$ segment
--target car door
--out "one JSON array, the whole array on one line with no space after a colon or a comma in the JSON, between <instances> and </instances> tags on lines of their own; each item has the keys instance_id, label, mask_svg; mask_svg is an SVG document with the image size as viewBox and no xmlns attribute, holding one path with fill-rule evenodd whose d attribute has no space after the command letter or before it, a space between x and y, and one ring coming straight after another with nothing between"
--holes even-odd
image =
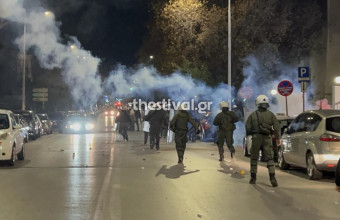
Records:
<instances>
[{"instance_id":1,"label":"car door","mask_svg":"<svg viewBox=\"0 0 340 220\"><path fill-rule=\"evenodd\" d=\"M297 157L298 159L297 153L298 155L299 147L300 143L299 142L303 133L302 126L303 128L305 118L305 114L301 114L291 123L287 131L287 140L286 138L287 143L285 145L284 152L284 156L287 163L297 165L298 163L299 165Z\"/></svg>"},{"instance_id":2,"label":"car door","mask_svg":"<svg viewBox=\"0 0 340 220\"><path fill-rule=\"evenodd\" d=\"M304 129L304 133L300 140L300 142L298 152L298 163L303 167L307 166L306 165L306 153L309 148L310 142L313 143L318 142L315 140L320 138L320 135L316 135L315 132L319 125L322 119L320 116L314 113L307 113L306 116L303 131Z\"/></svg>"},{"instance_id":3,"label":"car door","mask_svg":"<svg viewBox=\"0 0 340 220\"><path fill-rule=\"evenodd\" d=\"M21 129L16 128L17 125L18 127L18 124L13 114L11 112L10 114L10 120L11 120L13 136L15 140L16 144L16 153L20 152L22 148L23 144L24 135Z\"/></svg>"}]
</instances>

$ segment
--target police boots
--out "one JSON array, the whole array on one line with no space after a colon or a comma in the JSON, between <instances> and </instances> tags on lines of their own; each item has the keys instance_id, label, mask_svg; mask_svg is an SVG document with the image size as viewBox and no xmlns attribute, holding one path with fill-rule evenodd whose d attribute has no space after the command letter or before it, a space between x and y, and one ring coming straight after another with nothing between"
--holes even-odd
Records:
<instances>
[{"instance_id":1,"label":"police boots","mask_svg":"<svg viewBox=\"0 0 340 220\"><path fill-rule=\"evenodd\" d=\"M275 173L271 174L270 175L270 181L273 187L277 187L278 185L278 183L275 177Z\"/></svg>"},{"instance_id":2,"label":"police boots","mask_svg":"<svg viewBox=\"0 0 340 220\"><path fill-rule=\"evenodd\" d=\"M220 154L220 158L219 161L223 161L224 159L224 154Z\"/></svg>"},{"instance_id":3,"label":"police boots","mask_svg":"<svg viewBox=\"0 0 340 220\"><path fill-rule=\"evenodd\" d=\"M250 178L249 184L256 184L256 173L251 173L251 180Z\"/></svg>"}]
</instances>

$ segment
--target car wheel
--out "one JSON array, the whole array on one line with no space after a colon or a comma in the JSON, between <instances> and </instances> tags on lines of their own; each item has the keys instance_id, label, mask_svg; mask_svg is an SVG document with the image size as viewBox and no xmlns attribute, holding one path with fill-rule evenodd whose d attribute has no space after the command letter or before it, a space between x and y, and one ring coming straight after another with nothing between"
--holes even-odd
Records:
<instances>
[{"instance_id":1,"label":"car wheel","mask_svg":"<svg viewBox=\"0 0 340 220\"><path fill-rule=\"evenodd\" d=\"M17 156L18 156L18 160L24 160L25 158L25 149L23 148L25 148L23 144L22 150L19 152Z\"/></svg>"},{"instance_id":2,"label":"car wheel","mask_svg":"<svg viewBox=\"0 0 340 220\"><path fill-rule=\"evenodd\" d=\"M15 146L12 147L12 152L10 160L8 162L8 166L14 166L16 157L15 152Z\"/></svg>"},{"instance_id":3,"label":"car wheel","mask_svg":"<svg viewBox=\"0 0 340 220\"><path fill-rule=\"evenodd\" d=\"M280 169L285 170L289 169L290 165L287 163L286 162L284 158L283 151L280 147L278 154L278 164L280 168Z\"/></svg>"},{"instance_id":4,"label":"car wheel","mask_svg":"<svg viewBox=\"0 0 340 220\"><path fill-rule=\"evenodd\" d=\"M316 168L314 157L312 153L308 153L306 159L307 174L311 180L318 180L322 178L323 173Z\"/></svg>"},{"instance_id":5,"label":"car wheel","mask_svg":"<svg viewBox=\"0 0 340 220\"><path fill-rule=\"evenodd\" d=\"M243 142L243 146L244 156L249 157L250 155L248 151L247 143L246 138L245 138Z\"/></svg>"}]
</instances>

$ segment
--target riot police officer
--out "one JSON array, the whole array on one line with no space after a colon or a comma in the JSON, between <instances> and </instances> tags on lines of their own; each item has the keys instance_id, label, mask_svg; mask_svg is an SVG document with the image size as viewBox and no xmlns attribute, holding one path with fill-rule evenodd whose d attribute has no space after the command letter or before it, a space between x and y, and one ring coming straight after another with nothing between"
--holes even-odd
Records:
<instances>
[{"instance_id":1,"label":"riot police officer","mask_svg":"<svg viewBox=\"0 0 340 220\"><path fill-rule=\"evenodd\" d=\"M220 156L219 162L224 160L224 147L223 149L224 142L226 139L227 146L231 154L231 158L234 158L235 154L235 149L233 145L233 131L236 129L235 124L238 120L238 118L234 112L230 111L229 110L229 106L228 102L222 101L220 104L220 109L223 111L216 115L213 122L214 125L219 127L218 134L218 139L217 143Z\"/></svg>"},{"instance_id":2,"label":"riot police officer","mask_svg":"<svg viewBox=\"0 0 340 220\"><path fill-rule=\"evenodd\" d=\"M183 159L187 141L188 141L187 135L188 129L188 122L189 122L193 125L195 129L197 134L200 133L200 132L197 125L193 120L191 116L187 111L186 109L186 105L182 104L181 103L178 110L179 110L173 118L170 123L170 128L175 134L175 138L176 148L178 156L178 162L179 164L183 163Z\"/></svg>"},{"instance_id":3,"label":"riot police officer","mask_svg":"<svg viewBox=\"0 0 340 220\"><path fill-rule=\"evenodd\" d=\"M259 152L262 145L264 157L266 161L270 177L270 181L273 187L279 186L275 177L275 168L273 159L272 146L272 142L271 133L274 129L274 134L278 143L275 144L280 145L281 136L279 123L275 115L271 111L267 110L269 107L269 100L267 96L263 95L259 95L256 99L255 103L258 109L249 116L246 122L246 131L247 135L252 135L252 143L251 152L250 169L251 175L250 184L255 184L256 182L257 165L259 157Z\"/></svg>"}]
</instances>

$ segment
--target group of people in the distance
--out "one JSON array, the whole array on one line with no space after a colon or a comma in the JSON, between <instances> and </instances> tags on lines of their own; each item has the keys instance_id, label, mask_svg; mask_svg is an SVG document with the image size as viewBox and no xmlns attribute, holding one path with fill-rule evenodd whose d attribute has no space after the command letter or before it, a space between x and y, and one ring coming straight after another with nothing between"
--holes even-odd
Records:
<instances>
[{"instance_id":1,"label":"group of people in the distance","mask_svg":"<svg viewBox=\"0 0 340 220\"><path fill-rule=\"evenodd\" d=\"M275 165L273 160L272 147L272 139L271 134L275 135L276 141L276 145L280 147L281 141L281 137L280 126L275 114L268 110L269 106L269 100L267 96L263 95L259 95L256 99L255 103L258 109L249 115L245 124L246 135L252 135L252 141L250 165L250 171L251 177L249 183L256 184L257 175L257 169L260 150L262 146L262 152L266 159L270 182L273 187L277 187L278 183L275 176ZM218 127L218 136L217 143L219 154L219 161L224 161L224 142L226 142L231 158L235 160L235 149L233 145L233 133L236 128L235 123L239 120L239 116L236 115L234 111L230 111L228 102L222 101L220 105L221 112L216 115L214 119L213 124ZM181 104L177 112L170 122L170 130L174 132L175 136L176 149L178 157L178 163L182 164L188 139L187 135L188 131L188 123L192 124L198 135L200 132L199 127L194 121L189 113L185 104ZM146 112L144 120L144 126L149 128L150 138L150 148L159 150L160 132L162 129L162 123L167 120L167 116L164 110L153 110ZM128 110L123 108L118 120L121 124L121 133L124 139L128 140L125 123L128 113L123 112ZM340 159L336 173L336 184L340 193ZM144 141L146 145L147 138L146 134Z\"/></svg>"}]
</instances>

